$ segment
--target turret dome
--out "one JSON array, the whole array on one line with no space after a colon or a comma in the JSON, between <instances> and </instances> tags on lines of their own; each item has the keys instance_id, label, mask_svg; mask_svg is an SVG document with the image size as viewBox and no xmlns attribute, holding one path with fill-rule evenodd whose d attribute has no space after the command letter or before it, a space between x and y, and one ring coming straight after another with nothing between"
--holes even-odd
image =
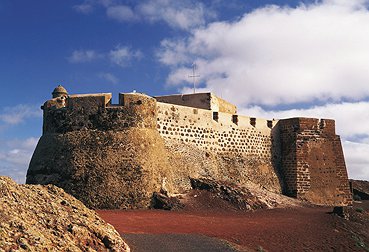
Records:
<instances>
[{"instance_id":1,"label":"turret dome","mask_svg":"<svg viewBox=\"0 0 369 252\"><path fill-rule=\"evenodd\" d=\"M63 86L59 85L53 90L52 94L53 98L55 98L64 96L68 96L68 92L67 91Z\"/></svg>"}]
</instances>

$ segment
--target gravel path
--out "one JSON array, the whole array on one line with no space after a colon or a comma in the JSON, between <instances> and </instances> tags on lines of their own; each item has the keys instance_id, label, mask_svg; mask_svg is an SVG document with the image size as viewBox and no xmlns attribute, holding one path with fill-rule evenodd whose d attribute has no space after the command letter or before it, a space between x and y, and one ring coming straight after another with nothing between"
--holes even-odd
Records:
<instances>
[{"instance_id":1,"label":"gravel path","mask_svg":"<svg viewBox=\"0 0 369 252\"><path fill-rule=\"evenodd\" d=\"M130 245L132 252L176 252L203 252L207 251L216 252L236 252L238 251L225 242L219 239L208 237L203 235L189 234L123 234L122 236L125 241Z\"/></svg>"}]
</instances>

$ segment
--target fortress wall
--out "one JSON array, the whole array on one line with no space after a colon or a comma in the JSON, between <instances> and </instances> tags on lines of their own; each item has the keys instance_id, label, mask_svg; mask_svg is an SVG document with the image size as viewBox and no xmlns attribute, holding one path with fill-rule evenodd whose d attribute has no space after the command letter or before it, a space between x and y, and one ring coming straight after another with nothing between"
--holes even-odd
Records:
<instances>
[{"instance_id":1,"label":"fortress wall","mask_svg":"<svg viewBox=\"0 0 369 252\"><path fill-rule=\"evenodd\" d=\"M233 114L219 112L215 114L213 111L174 105L158 102L157 104L158 110L157 125L160 135L165 139L176 139L186 143L192 144L203 149L216 152L224 152L239 153L252 156L257 156L261 158L270 160L271 156L271 129L267 125L267 120L261 119L256 119L255 127L250 124L250 117L242 116L238 116L237 124L233 120Z\"/></svg>"},{"instance_id":2,"label":"fortress wall","mask_svg":"<svg viewBox=\"0 0 369 252\"><path fill-rule=\"evenodd\" d=\"M328 205L346 205L351 203L351 195L349 189L347 173L341 144L340 137L335 134L335 127L334 120L319 119L311 118L293 118L279 121L279 126L281 134L282 156L282 163L288 194L300 198L306 199L310 202L317 204Z\"/></svg>"},{"instance_id":3,"label":"fortress wall","mask_svg":"<svg viewBox=\"0 0 369 252\"><path fill-rule=\"evenodd\" d=\"M67 98L67 106L76 110L82 108L85 110L87 109L96 111L99 108L104 108L110 105L111 104L112 94L110 93L102 93L100 94L88 94L76 95L72 95Z\"/></svg>"}]
</instances>

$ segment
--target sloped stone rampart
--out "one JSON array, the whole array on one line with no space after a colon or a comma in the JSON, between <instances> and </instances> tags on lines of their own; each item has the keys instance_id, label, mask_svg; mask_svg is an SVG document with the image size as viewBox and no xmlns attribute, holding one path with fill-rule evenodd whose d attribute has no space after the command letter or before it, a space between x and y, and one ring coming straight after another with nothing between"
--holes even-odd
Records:
<instances>
[{"instance_id":1,"label":"sloped stone rampart","mask_svg":"<svg viewBox=\"0 0 369 252\"><path fill-rule=\"evenodd\" d=\"M88 130L67 132L63 134L48 134L41 137L31 161L27 176L27 184L55 184L82 201L89 207L103 209L107 208L111 209L144 208L149 206L152 192L159 190L164 177L170 177L170 171L163 143L156 130L132 128L121 131L96 131Z\"/></svg>"}]
</instances>

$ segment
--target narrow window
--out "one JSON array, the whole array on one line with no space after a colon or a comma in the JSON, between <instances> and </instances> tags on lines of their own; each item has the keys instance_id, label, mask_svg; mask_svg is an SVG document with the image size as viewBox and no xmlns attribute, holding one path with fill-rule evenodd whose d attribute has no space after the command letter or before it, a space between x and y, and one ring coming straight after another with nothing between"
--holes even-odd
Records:
<instances>
[{"instance_id":1,"label":"narrow window","mask_svg":"<svg viewBox=\"0 0 369 252\"><path fill-rule=\"evenodd\" d=\"M213 120L214 120L218 122L219 116L218 112L213 112Z\"/></svg>"},{"instance_id":2,"label":"narrow window","mask_svg":"<svg viewBox=\"0 0 369 252\"><path fill-rule=\"evenodd\" d=\"M232 122L237 125L238 125L238 115L232 115Z\"/></svg>"},{"instance_id":3,"label":"narrow window","mask_svg":"<svg viewBox=\"0 0 369 252\"><path fill-rule=\"evenodd\" d=\"M273 126L273 121L271 120L267 120L267 127L272 128Z\"/></svg>"},{"instance_id":4,"label":"narrow window","mask_svg":"<svg viewBox=\"0 0 369 252\"><path fill-rule=\"evenodd\" d=\"M256 118L250 118L250 124L255 127L256 125Z\"/></svg>"}]
</instances>

